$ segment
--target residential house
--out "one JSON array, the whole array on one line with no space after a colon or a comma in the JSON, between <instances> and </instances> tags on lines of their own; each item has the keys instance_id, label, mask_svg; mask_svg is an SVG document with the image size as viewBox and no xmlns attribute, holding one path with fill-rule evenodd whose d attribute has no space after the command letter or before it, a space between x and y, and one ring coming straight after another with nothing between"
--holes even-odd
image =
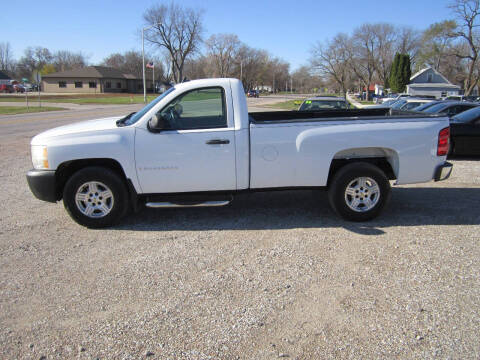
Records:
<instances>
[{"instance_id":1,"label":"residential house","mask_svg":"<svg viewBox=\"0 0 480 360\"><path fill-rule=\"evenodd\" d=\"M407 86L407 93L412 96L435 96L435 98L440 98L453 95L458 95L460 91L460 87L449 82L444 76L434 69L430 67L428 67L411 76L410 82Z\"/></svg>"}]
</instances>

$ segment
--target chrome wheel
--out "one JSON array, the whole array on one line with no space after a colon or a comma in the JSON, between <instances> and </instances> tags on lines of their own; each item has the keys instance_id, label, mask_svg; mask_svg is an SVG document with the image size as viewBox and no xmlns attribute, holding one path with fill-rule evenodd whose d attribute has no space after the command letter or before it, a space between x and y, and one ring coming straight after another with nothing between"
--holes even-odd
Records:
<instances>
[{"instance_id":1,"label":"chrome wheel","mask_svg":"<svg viewBox=\"0 0 480 360\"><path fill-rule=\"evenodd\" d=\"M77 191L75 197L75 202L78 209L85 216L92 218L100 218L109 214L113 207L114 203L114 199L112 191L103 183L95 181L87 182L80 186Z\"/></svg>"},{"instance_id":2,"label":"chrome wheel","mask_svg":"<svg viewBox=\"0 0 480 360\"><path fill-rule=\"evenodd\" d=\"M369 177L359 177L350 182L347 186L345 192L345 200L348 207L354 211L359 212L365 212L371 210L378 202L380 198L380 189L376 181Z\"/></svg>"}]
</instances>

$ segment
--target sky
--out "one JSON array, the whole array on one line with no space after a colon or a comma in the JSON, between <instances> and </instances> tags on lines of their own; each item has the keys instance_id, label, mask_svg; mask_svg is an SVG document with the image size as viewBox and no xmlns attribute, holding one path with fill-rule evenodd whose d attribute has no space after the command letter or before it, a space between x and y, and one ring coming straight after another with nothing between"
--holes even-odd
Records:
<instances>
[{"instance_id":1,"label":"sky","mask_svg":"<svg viewBox=\"0 0 480 360\"><path fill-rule=\"evenodd\" d=\"M255 0L201 0L183 0L176 2L184 6L203 9L205 37L219 33L235 33L242 42L252 47L264 49L274 56L279 57L291 64L292 70L308 63L312 46L318 42L326 41L339 32L351 33L356 27L364 23L386 22L398 25L406 25L422 31L431 24L453 17L447 6L452 0L412 0L392 1L370 0L311 0ZM144 25L142 15L150 6L163 2L156 0L82 0L78 1L36 0L3 0L0 16L0 42L9 42L17 59L21 57L25 48L29 46L41 46L53 50L69 50L87 55L90 64L96 64L112 53L130 50L141 50L140 28Z\"/></svg>"}]
</instances>

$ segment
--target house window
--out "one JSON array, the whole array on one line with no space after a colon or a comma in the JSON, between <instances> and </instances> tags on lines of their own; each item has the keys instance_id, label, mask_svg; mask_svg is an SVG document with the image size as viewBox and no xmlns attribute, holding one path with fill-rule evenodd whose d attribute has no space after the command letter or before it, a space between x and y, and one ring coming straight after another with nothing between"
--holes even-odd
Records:
<instances>
[{"instance_id":1,"label":"house window","mask_svg":"<svg viewBox=\"0 0 480 360\"><path fill-rule=\"evenodd\" d=\"M121 82L117 82L117 89L119 89L123 86L121 86Z\"/></svg>"},{"instance_id":2,"label":"house window","mask_svg":"<svg viewBox=\"0 0 480 360\"><path fill-rule=\"evenodd\" d=\"M107 81L105 85L106 88L109 89L111 88L111 82L109 81Z\"/></svg>"},{"instance_id":3,"label":"house window","mask_svg":"<svg viewBox=\"0 0 480 360\"><path fill-rule=\"evenodd\" d=\"M59 88L65 88L67 87L66 82L67 81L60 81L58 82Z\"/></svg>"},{"instance_id":4,"label":"house window","mask_svg":"<svg viewBox=\"0 0 480 360\"><path fill-rule=\"evenodd\" d=\"M76 81L75 84L75 88L81 88L83 87L83 83L80 81Z\"/></svg>"},{"instance_id":5,"label":"house window","mask_svg":"<svg viewBox=\"0 0 480 360\"><path fill-rule=\"evenodd\" d=\"M94 80L93 82L89 82L89 88L96 88L97 86L97 84Z\"/></svg>"},{"instance_id":6,"label":"house window","mask_svg":"<svg viewBox=\"0 0 480 360\"><path fill-rule=\"evenodd\" d=\"M138 83L137 85L137 89L140 90L141 90L143 86L142 83Z\"/></svg>"},{"instance_id":7,"label":"house window","mask_svg":"<svg viewBox=\"0 0 480 360\"><path fill-rule=\"evenodd\" d=\"M427 82L430 83L433 81L433 74L428 74L427 77Z\"/></svg>"}]
</instances>

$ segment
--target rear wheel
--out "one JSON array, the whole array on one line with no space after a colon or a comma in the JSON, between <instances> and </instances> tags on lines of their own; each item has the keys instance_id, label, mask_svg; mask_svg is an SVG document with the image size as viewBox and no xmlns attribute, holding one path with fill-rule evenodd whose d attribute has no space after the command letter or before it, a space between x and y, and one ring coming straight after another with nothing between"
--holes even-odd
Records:
<instances>
[{"instance_id":1,"label":"rear wheel","mask_svg":"<svg viewBox=\"0 0 480 360\"><path fill-rule=\"evenodd\" d=\"M125 185L120 176L112 170L101 167L87 167L76 172L67 182L64 188L63 195L64 206L69 214L75 221L81 225L93 228L98 228L111 226L125 215L128 209L128 193Z\"/></svg>"},{"instance_id":2,"label":"rear wheel","mask_svg":"<svg viewBox=\"0 0 480 360\"><path fill-rule=\"evenodd\" d=\"M347 164L339 170L334 176L330 184L328 191L329 202L334 211L343 218L352 221L365 221L370 220L378 216L390 198L390 184L388 179L383 172L377 167L371 164L362 162Z\"/></svg>"}]
</instances>

